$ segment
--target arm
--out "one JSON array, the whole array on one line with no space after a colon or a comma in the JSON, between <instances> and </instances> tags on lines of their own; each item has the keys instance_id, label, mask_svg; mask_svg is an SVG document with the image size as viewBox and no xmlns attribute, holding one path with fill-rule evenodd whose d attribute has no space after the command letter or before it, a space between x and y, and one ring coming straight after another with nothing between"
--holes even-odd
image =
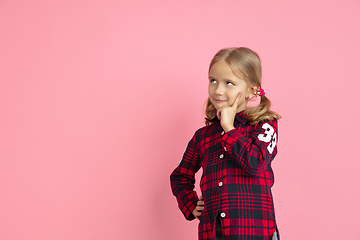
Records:
<instances>
[{"instance_id":1,"label":"arm","mask_svg":"<svg viewBox=\"0 0 360 240\"><path fill-rule=\"evenodd\" d=\"M277 153L277 120L272 121L260 123L254 126L253 132L251 133L250 137L246 137L236 129L233 129L227 132L222 138L221 142L224 148L225 146L229 155L230 154L245 171L249 176L256 177L263 173L267 166L273 159Z\"/></svg>"},{"instance_id":2,"label":"arm","mask_svg":"<svg viewBox=\"0 0 360 240\"><path fill-rule=\"evenodd\" d=\"M179 165L172 173L170 177L172 191L177 200L179 208L187 220L192 220L196 218L192 213L195 209L199 200L198 196L194 190L195 178L195 173L199 170L200 166L199 161L199 156L196 150L196 146L195 135L189 142L187 148Z\"/></svg>"}]
</instances>

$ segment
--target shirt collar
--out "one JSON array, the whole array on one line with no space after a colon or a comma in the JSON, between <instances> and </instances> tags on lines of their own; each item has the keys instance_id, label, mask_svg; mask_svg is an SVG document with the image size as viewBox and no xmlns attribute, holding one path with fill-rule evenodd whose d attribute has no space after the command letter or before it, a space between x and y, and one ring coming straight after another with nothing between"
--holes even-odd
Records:
<instances>
[{"instance_id":1,"label":"shirt collar","mask_svg":"<svg viewBox=\"0 0 360 240\"><path fill-rule=\"evenodd\" d=\"M235 118L234 120L239 122L243 124L244 125L246 124L247 120L244 115L245 110L242 111L237 113L236 112ZM204 118L207 120L212 123L220 122L219 121L219 120L216 115L215 118L211 119Z\"/></svg>"}]
</instances>

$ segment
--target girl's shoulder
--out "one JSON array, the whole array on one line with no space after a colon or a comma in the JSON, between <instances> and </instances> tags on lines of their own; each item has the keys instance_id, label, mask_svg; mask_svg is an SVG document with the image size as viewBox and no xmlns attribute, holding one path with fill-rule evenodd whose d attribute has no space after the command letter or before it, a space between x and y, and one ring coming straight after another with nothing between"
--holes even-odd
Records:
<instances>
[{"instance_id":1,"label":"girl's shoulder","mask_svg":"<svg viewBox=\"0 0 360 240\"><path fill-rule=\"evenodd\" d=\"M273 124L277 125L278 123L278 119L274 118L275 119L265 119L261 121L256 124L255 125L255 126L259 126L260 124L260 126L264 124L264 123Z\"/></svg>"},{"instance_id":2,"label":"girl's shoulder","mask_svg":"<svg viewBox=\"0 0 360 240\"><path fill-rule=\"evenodd\" d=\"M220 126L220 124L219 123L215 123L210 125L204 126L200 128L195 131L194 138L198 138L202 139L206 136L208 136L212 134L217 131L217 130Z\"/></svg>"},{"instance_id":3,"label":"girl's shoulder","mask_svg":"<svg viewBox=\"0 0 360 240\"><path fill-rule=\"evenodd\" d=\"M268 120L270 119L266 119L261 121L256 124L248 126L253 130L251 131L258 132L256 131L266 130L270 128L271 128L276 131L277 131L278 127L278 120L276 119Z\"/></svg>"},{"instance_id":4,"label":"girl's shoulder","mask_svg":"<svg viewBox=\"0 0 360 240\"><path fill-rule=\"evenodd\" d=\"M217 123L214 123L210 125L206 125L200 128L195 132L197 133L204 133L212 131L215 129L219 128L220 126L220 122L215 122Z\"/></svg>"}]
</instances>

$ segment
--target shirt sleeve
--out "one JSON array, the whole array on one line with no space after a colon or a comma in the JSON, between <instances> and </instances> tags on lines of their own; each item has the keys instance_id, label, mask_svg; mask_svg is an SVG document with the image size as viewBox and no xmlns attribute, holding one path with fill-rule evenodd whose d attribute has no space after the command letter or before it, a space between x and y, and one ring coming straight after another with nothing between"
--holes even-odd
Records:
<instances>
[{"instance_id":1,"label":"shirt sleeve","mask_svg":"<svg viewBox=\"0 0 360 240\"><path fill-rule=\"evenodd\" d=\"M196 139L195 134L189 142L187 148L179 165L170 175L170 179L172 191L177 200L179 208L187 220L191 220L196 219L192 213L196 206L199 199L197 193L193 190L195 186L195 173L199 170L200 166L199 159L199 155L196 149Z\"/></svg>"},{"instance_id":2,"label":"shirt sleeve","mask_svg":"<svg viewBox=\"0 0 360 240\"><path fill-rule=\"evenodd\" d=\"M269 122L262 122L254 126L252 133L250 133L250 138L241 133L240 128L236 128L228 132L222 137L221 142L223 146L232 157L236 160L249 176L256 177L262 174L265 170L267 166L273 159L277 153L277 138L278 140L277 120Z\"/></svg>"}]
</instances>

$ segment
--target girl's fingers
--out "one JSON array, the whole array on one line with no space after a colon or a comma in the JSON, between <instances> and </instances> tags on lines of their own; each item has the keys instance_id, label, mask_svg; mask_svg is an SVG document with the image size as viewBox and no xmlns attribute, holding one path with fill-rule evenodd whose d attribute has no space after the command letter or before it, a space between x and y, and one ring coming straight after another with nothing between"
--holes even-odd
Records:
<instances>
[{"instance_id":1,"label":"girl's fingers","mask_svg":"<svg viewBox=\"0 0 360 240\"><path fill-rule=\"evenodd\" d=\"M234 103L230 106L233 107L236 109L240 100L242 93L240 92L237 96L234 102Z\"/></svg>"},{"instance_id":2,"label":"girl's fingers","mask_svg":"<svg viewBox=\"0 0 360 240\"><path fill-rule=\"evenodd\" d=\"M199 202L198 200L197 205L194 212L193 213L196 218L198 218L202 215L202 211L204 211L204 203L203 198L201 195L199 198Z\"/></svg>"},{"instance_id":3,"label":"girl's fingers","mask_svg":"<svg viewBox=\"0 0 360 240\"><path fill-rule=\"evenodd\" d=\"M203 211L204 209L204 207L202 206L197 206L196 209L198 211Z\"/></svg>"},{"instance_id":4,"label":"girl's fingers","mask_svg":"<svg viewBox=\"0 0 360 240\"><path fill-rule=\"evenodd\" d=\"M196 209L195 210L194 212L193 210L193 214L195 217L199 217L202 213L203 212Z\"/></svg>"},{"instance_id":5,"label":"girl's fingers","mask_svg":"<svg viewBox=\"0 0 360 240\"><path fill-rule=\"evenodd\" d=\"M196 210L196 214L197 216L195 217L199 217L201 214L201 213L204 209L204 203L203 198L201 195L199 198L199 202L198 200L197 205L195 209Z\"/></svg>"}]
</instances>

